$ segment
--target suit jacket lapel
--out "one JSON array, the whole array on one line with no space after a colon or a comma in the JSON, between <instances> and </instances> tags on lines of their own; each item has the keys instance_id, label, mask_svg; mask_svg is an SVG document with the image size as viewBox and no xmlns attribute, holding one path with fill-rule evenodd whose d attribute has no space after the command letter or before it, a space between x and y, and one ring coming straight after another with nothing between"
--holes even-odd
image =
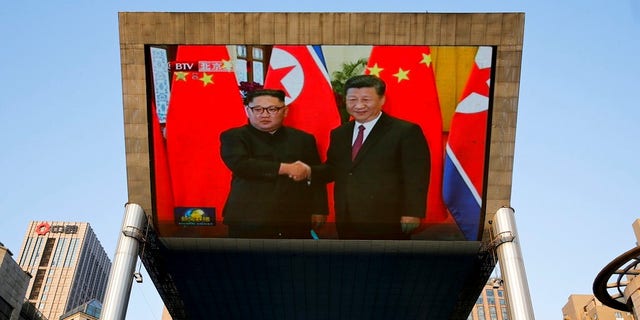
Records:
<instances>
[{"instance_id":1,"label":"suit jacket lapel","mask_svg":"<svg viewBox=\"0 0 640 320\"><path fill-rule=\"evenodd\" d=\"M351 163L351 155L353 134L353 130L355 123L354 121L350 121L336 131L336 147L335 151L339 158L341 162L344 161L344 165L347 165Z\"/></svg>"},{"instance_id":2,"label":"suit jacket lapel","mask_svg":"<svg viewBox=\"0 0 640 320\"><path fill-rule=\"evenodd\" d=\"M353 162L354 167L364 157L368 150L372 148L381 138L389 128L388 123L388 117L383 112L380 117L365 140L361 148ZM351 128L353 133L353 124L351 126Z\"/></svg>"}]
</instances>

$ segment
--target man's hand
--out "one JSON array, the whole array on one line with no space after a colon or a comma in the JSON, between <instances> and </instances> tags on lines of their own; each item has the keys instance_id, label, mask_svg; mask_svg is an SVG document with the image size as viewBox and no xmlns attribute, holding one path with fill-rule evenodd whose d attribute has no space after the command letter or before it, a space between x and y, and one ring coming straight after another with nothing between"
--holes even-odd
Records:
<instances>
[{"instance_id":1,"label":"man's hand","mask_svg":"<svg viewBox=\"0 0 640 320\"><path fill-rule=\"evenodd\" d=\"M420 223L420 218L416 217L408 216L402 216L400 221L401 225L402 232L406 234L409 234L417 228L419 227Z\"/></svg>"},{"instance_id":2,"label":"man's hand","mask_svg":"<svg viewBox=\"0 0 640 320\"><path fill-rule=\"evenodd\" d=\"M303 175L295 176L293 177L295 181L308 180L312 179L311 178L311 167L305 163L301 161L298 161L294 162L294 165L298 166L305 171Z\"/></svg>"},{"instance_id":3,"label":"man's hand","mask_svg":"<svg viewBox=\"0 0 640 320\"><path fill-rule=\"evenodd\" d=\"M326 215L317 214L313 214L312 216L311 214L312 229L316 230L317 229L321 228L324 224L326 220Z\"/></svg>"},{"instance_id":4,"label":"man's hand","mask_svg":"<svg viewBox=\"0 0 640 320\"><path fill-rule=\"evenodd\" d=\"M297 161L293 163L281 163L280 167L279 174L286 175L290 178L296 181L301 181L309 178L311 174L311 168L301 161Z\"/></svg>"}]
</instances>

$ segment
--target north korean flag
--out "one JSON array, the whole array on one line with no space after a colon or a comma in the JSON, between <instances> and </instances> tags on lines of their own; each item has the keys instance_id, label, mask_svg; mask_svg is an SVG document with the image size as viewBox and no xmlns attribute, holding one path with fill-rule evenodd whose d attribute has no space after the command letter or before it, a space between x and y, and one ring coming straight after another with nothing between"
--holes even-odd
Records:
<instances>
[{"instance_id":1,"label":"north korean flag","mask_svg":"<svg viewBox=\"0 0 640 320\"><path fill-rule=\"evenodd\" d=\"M340 118L330 81L329 75L324 62L321 46L274 46L272 52L264 87L272 89L280 89L286 92L285 104L290 108L283 124L305 131L314 135L316 139L321 158L325 159L329 143L330 130L340 125Z\"/></svg>"},{"instance_id":2,"label":"north korean flag","mask_svg":"<svg viewBox=\"0 0 640 320\"><path fill-rule=\"evenodd\" d=\"M475 62L451 123L448 141L446 145L443 181L443 197L447 207L467 240L477 240L480 229L484 174L488 119L489 95L492 58L492 47L479 47L475 58Z\"/></svg>"}]
</instances>

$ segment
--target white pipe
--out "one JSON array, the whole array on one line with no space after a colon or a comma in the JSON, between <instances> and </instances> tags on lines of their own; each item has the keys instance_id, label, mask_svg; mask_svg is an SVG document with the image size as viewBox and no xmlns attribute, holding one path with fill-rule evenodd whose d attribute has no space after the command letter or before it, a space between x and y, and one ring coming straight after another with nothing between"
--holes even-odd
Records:
<instances>
[{"instance_id":1,"label":"white pipe","mask_svg":"<svg viewBox=\"0 0 640 320\"><path fill-rule=\"evenodd\" d=\"M514 320L531 320L535 319L522 256L519 243L515 220L514 210L509 207L503 207L498 210L492 223L495 237L496 249L501 272L503 277L509 313L509 319Z\"/></svg>"},{"instance_id":2,"label":"white pipe","mask_svg":"<svg viewBox=\"0 0 640 320\"><path fill-rule=\"evenodd\" d=\"M127 203L125 207L125 212L120 235L106 290L105 297L101 313L100 319L111 320L124 320L125 318L130 296L134 272L137 259L139 242L144 240L141 232L145 225L146 218L143 210L141 206L133 203Z\"/></svg>"}]
</instances>

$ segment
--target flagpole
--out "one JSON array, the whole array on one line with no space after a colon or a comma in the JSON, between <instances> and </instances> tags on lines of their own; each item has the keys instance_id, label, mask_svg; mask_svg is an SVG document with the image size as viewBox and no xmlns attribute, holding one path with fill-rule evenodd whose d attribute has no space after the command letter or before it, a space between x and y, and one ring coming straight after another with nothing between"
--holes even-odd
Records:
<instances>
[{"instance_id":1,"label":"flagpole","mask_svg":"<svg viewBox=\"0 0 640 320\"><path fill-rule=\"evenodd\" d=\"M115 255L106 290L104 302L100 318L112 320L124 320L129 301L139 246L139 242L144 241L144 235L141 231L145 228L146 217L141 206L133 203L127 203L125 206L125 213Z\"/></svg>"},{"instance_id":2,"label":"flagpole","mask_svg":"<svg viewBox=\"0 0 640 320\"><path fill-rule=\"evenodd\" d=\"M514 320L531 320L535 319L527 280L516 227L514 209L510 207L501 207L496 213L495 218L492 222L494 238L492 242L497 253L500 269L503 277L509 313L509 319Z\"/></svg>"}]
</instances>

